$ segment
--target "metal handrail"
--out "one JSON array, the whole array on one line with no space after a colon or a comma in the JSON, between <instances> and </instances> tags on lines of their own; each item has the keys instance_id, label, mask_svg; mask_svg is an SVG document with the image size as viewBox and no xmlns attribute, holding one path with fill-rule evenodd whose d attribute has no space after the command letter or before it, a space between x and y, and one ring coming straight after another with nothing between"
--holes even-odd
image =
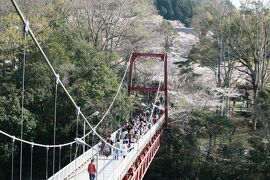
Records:
<instances>
[{"instance_id":1,"label":"metal handrail","mask_svg":"<svg viewBox=\"0 0 270 180\"><path fill-rule=\"evenodd\" d=\"M164 122L165 118L164 114L152 127L141 139L139 139L138 143L135 144L134 147L128 154L118 167L111 176L110 179L111 180L121 180L127 172L136 159L147 144L152 138L156 133L162 126Z\"/></svg>"}]
</instances>

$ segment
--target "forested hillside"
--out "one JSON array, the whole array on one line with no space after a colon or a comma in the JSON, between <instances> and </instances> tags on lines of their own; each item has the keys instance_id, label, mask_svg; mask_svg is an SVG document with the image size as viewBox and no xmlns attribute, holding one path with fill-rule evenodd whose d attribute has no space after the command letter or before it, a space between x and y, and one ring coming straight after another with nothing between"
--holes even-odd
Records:
<instances>
[{"instance_id":1,"label":"forested hillside","mask_svg":"<svg viewBox=\"0 0 270 180\"><path fill-rule=\"evenodd\" d=\"M208 3L212 1L206 0L155 0L155 4L157 8L159 14L163 16L165 19L170 20L176 20L180 21L188 27L192 25L192 18L196 13L196 7L202 4ZM233 6L230 0L227 0L225 1L229 8L233 8Z\"/></svg>"},{"instance_id":2,"label":"forested hillside","mask_svg":"<svg viewBox=\"0 0 270 180\"><path fill-rule=\"evenodd\" d=\"M162 15L165 19L170 20L179 20L187 26L190 26L191 24L191 19L195 12L196 1L194 0L156 0L155 3L156 6L160 15Z\"/></svg>"},{"instance_id":3,"label":"forested hillside","mask_svg":"<svg viewBox=\"0 0 270 180\"><path fill-rule=\"evenodd\" d=\"M177 64L179 68L178 79L174 81L179 83L175 91L175 100L171 111L175 111L174 116L170 116L171 120L171 125L164 135L163 145L151 168L145 179L240 179L265 180L270 178L270 147L269 114L270 110L269 97L269 59L270 50L269 42L270 38L269 27L270 23L269 4L262 1L243 1L240 9L233 8L231 3L223 0L203 1L196 7L196 14L192 20L192 25L195 29L198 40L196 45L191 44L191 51L179 57L175 52L179 48L187 49L188 42L182 42L178 39L172 43L180 44L171 48L173 58L178 58ZM194 36L180 31L178 34L183 38Z\"/></svg>"},{"instance_id":4,"label":"forested hillside","mask_svg":"<svg viewBox=\"0 0 270 180\"><path fill-rule=\"evenodd\" d=\"M18 4L29 23L40 44L67 90L78 104L80 110L85 114L92 125L96 125L107 110L113 100L127 66L131 52L167 53L169 72L169 126L163 129L161 145L144 178L148 180L209 179L229 180L233 179L270 180L270 55L270 5L260 0L253 1L245 0L240 9L235 8L229 0L89 0L44 0L26 1L18 0ZM73 141L75 137L83 137L83 120L78 114L78 109L71 102L46 63L9 0L0 0L0 130L17 137L33 142L44 144L60 144ZM29 179L39 180L51 175L55 164L55 172L73 160L84 151L81 146L73 145L57 149L55 157L57 163L53 163L53 148L33 146L14 141L0 133L0 180L9 180L14 173L14 179L19 179L20 166L22 166L22 180ZM141 108L148 110L155 92L138 92L131 96L127 95L126 77L115 102L105 119L96 130L102 137L106 137L131 119L132 115ZM134 84L156 85L162 68L156 61L152 60L138 63L134 71ZM85 139L88 144L100 141L94 134ZM96 111L101 113L97 116L91 116ZM129 170L133 170L139 159ZM149 107L145 105L143 101L148 101ZM194 28L184 28L184 24ZM32 164L34 171L30 170ZM86 131L91 131L87 126ZM128 171L129 176L133 173ZM169 21L176 20L181 22Z\"/></svg>"}]
</instances>

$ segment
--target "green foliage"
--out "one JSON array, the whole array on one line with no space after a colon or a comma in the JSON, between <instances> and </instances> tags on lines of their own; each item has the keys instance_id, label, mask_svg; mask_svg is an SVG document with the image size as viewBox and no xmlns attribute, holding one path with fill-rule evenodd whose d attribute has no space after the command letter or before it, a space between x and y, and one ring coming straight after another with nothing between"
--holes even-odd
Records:
<instances>
[{"instance_id":1,"label":"green foliage","mask_svg":"<svg viewBox=\"0 0 270 180\"><path fill-rule=\"evenodd\" d=\"M253 136L249 138L249 142L252 148L253 148L250 153L251 156L250 157L252 161L258 165L268 159L266 158L269 153L268 146L267 148L268 143L263 142L263 138L259 136L253 135L255 136Z\"/></svg>"},{"instance_id":2,"label":"green foliage","mask_svg":"<svg viewBox=\"0 0 270 180\"><path fill-rule=\"evenodd\" d=\"M258 105L257 104L257 109L259 113L258 113L260 118L263 123L264 121L265 126L269 126L270 121L269 116L270 118L270 89L268 88L266 88L262 90L258 93L257 101Z\"/></svg>"},{"instance_id":3,"label":"green foliage","mask_svg":"<svg viewBox=\"0 0 270 180\"><path fill-rule=\"evenodd\" d=\"M175 33L176 33L173 28L171 24L172 23L167 22L169 21L163 20L161 25L160 27L160 31L165 34L166 34L165 41L165 46L164 44L165 51L167 51L171 48L169 47L172 47Z\"/></svg>"},{"instance_id":4,"label":"green foliage","mask_svg":"<svg viewBox=\"0 0 270 180\"><path fill-rule=\"evenodd\" d=\"M249 142L251 146L252 149L250 151L250 156L249 158L251 162L251 166L254 172L258 173L258 177L261 179L269 179L270 175L269 173L270 167L270 143L264 139L264 135L256 134L255 134L249 138Z\"/></svg>"},{"instance_id":5,"label":"green foliage","mask_svg":"<svg viewBox=\"0 0 270 180\"><path fill-rule=\"evenodd\" d=\"M173 128L168 131L164 131L164 136L162 142L162 146L157 158L152 164L149 171L144 179L179 179L180 176L182 180L183 179L194 179L199 176L201 156L200 157L199 148L195 136L191 133L186 133L177 128Z\"/></svg>"},{"instance_id":6,"label":"green foliage","mask_svg":"<svg viewBox=\"0 0 270 180\"><path fill-rule=\"evenodd\" d=\"M191 19L194 14L194 10L196 3L194 0L156 0L155 4L159 12L165 19L172 20L179 20L187 26L190 26L191 24Z\"/></svg>"},{"instance_id":7,"label":"green foliage","mask_svg":"<svg viewBox=\"0 0 270 180\"><path fill-rule=\"evenodd\" d=\"M194 111L190 114L192 114L192 118L190 122L191 127L197 135L199 138L204 137L215 138L224 134L228 133L229 130L231 126L231 123L229 119L228 118L217 113L214 113L210 111L203 111L197 110L199 111Z\"/></svg>"},{"instance_id":8,"label":"green foliage","mask_svg":"<svg viewBox=\"0 0 270 180\"><path fill-rule=\"evenodd\" d=\"M164 132L164 138L158 156L150 167L145 179L180 179L204 179L250 179L254 180L261 179L269 179L270 161L269 141L266 130L259 133L252 133L244 138L247 142L237 136L231 135L231 121L227 118L206 110L197 110L192 112L189 121L189 125L184 127L170 127L170 129Z\"/></svg>"},{"instance_id":9,"label":"green foliage","mask_svg":"<svg viewBox=\"0 0 270 180\"><path fill-rule=\"evenodd\" d=\"M21 116L21 111L19 99L17 98L8 99L8 98L1 96L0 97L0 110L1 108L0 115L0 119L1 127L7 132L12 134L16 136L20 135ZM35 114L31 113L26 108L24 111L24 132L26 136L28 138L36 134L32 131L36 128L37 122L37 120Z\"/></svg>"},{"instance_id":10,"label":"green foliage","mask_svg":"<svg viewBox=\"0 0 270 180\"><path fill-rule=\"evenodd\" d=\"M24 139L45 144L53 144L53 138L54 103L55 89L55 79L39 51L37 50L29 36L27 38L27 43L23 39L20 21L17 15L11 13L0 18L0 23L3 24L0 29L0 129L17 137L20 137L21 117L22 65L24 45L27 44L26 57L25 78L24 121ZM122 75L123 68L121 67L116 71L109 66L112 61L118 60L119 57L116 52L97 51L93 44L81 38L77 31L66 25L65 20L65 14L62 14L62 8L57 8L60 1L44 5L44 9L51 11L51 15L46 14L40 18L38 23L38 17L34 16L29 12L29 17L32 21L34 30L47 56L64 84L83 112L87 115L94 111L99 110L102 116L109 106L115 94L119 84L118 74ZM76 122L76 110L72 103L65 94L62 88L58 84L57 115L57 126L56 139L57 143L61 143L73 141L75 136ZM124 90L121 90L108 116L101 125L101 133L107 133L118 127L125 121L129 114L130 106L130 102L128 97ZM10 168L5 168L10 166L11 158L11 140L2 136L0 138L1 145L0 152L0 168L5 170L0 173L1 179L9 179L10 175ZM36 167L34 176L40 179L44 178L44 167L40 165ZM34 151L40 155L38 161L45 162L44 149L37 149ZM68 162L69 151L63 150L62 157L66 158L61 162ZM15 144L15 159L19 157L19 147ZM82 121L80 121L79 128L79 135L82 135ZM96 118L89 122L93 125L100 119ZM27 147L23 153L28 153L25 157L29 157L29 148ZM28 164L30 159L25 158L23 164L24 165ZM28 177L30 173L24 172L22 177ZM6 63L5 60L11 60L10 64ZM18 166L16 161L16 165L15 172Z\"/></svg>"},{"instance_id":11,"label":"green foliage","mask_svg":"<svg viewBox=\"0 0 270 180\"><path fill-rule=\"evenodd\" d=\"M228 169L230 164L223 161L219 158L214 158L217 153L216 142L217 138L221 139L229 133L231 124L229 119L223 116L221 116L213 112L205 110L192 111L189 121L189 125L185 128L173 127L168 131L165 132L164 138L158 159L154 163L150 169L149 173L146 177L146 179L179 179L180 176L183 179L213 179L227 177L232 177L235 172L233 168ZM231 143L223 150L224 155L228 159L235 161L236 157L244 157L237 154L243 154L239 144ZM208 140L207 145L203 144L204 140ZM203 148L208 146L207 150L201 150L206 148Z\"/></svg>"}]
</instances>

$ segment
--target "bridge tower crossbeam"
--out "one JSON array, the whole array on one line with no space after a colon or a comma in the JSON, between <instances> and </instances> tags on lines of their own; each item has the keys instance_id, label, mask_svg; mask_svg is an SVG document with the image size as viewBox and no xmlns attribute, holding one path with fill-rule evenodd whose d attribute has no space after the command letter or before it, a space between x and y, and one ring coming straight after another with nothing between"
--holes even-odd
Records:
<instances>
[{"instance_id":1,"label":"bridge tower crossbeam","mask_svg":"<svg viewBox=\"0 0 270 180\"><path fill-rule=\"evenodd\" d=\"M165 105L164 109L165 113L165 118L164 127L166 128L168 124L168 93L167 84L168 80L167 61L167 54L165 53L161 54L147 53L140 53L134 52L136 53L133 53L130 59L129 75L128 82L128 93L130 96L132 90L133 91L163 91L164 93L164 105ZM159 57L164 63L164 69L163 67L164 75L164 80L163 84L159 89L155 87L137 87L139 86L133 87L132 84L133 68L134 70L136 60L138 60L139 57L156 57L158 61Z\"/></svg>"}]
</instances>

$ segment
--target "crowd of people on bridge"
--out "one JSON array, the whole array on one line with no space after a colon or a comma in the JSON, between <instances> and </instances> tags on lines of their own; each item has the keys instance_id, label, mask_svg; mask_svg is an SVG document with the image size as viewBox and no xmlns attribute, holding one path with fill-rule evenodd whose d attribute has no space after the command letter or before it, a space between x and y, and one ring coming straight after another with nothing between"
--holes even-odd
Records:
<instances>
[{"instance_id":1,"label":"crowd of people on bridge","mask_svg":"<svg viewBox=\"0 0 270 180\"><path fill-rule=\"evenodd\" d=\"M131 119L121 128L117 131L115 135L111 135L111 134L106 137L106 141L107 143L102 142L100 146L100 154L105 156L107 159L110 155L111 156L115 159L124 159L127 155L134 145L142 137L151 129L152 125L156 123L160 116L160 103L161 101L161 105L163 99L161 99L159 103L159 100L156 104L145 110L137 116ZM88 167L88 171L90 179L91 180L95 180L96 174L96 166L94 160L92 158L91 162ZM111 146L113 146L117 148L117 149L112 148ZM153 113L152 111L151 113L152 109L153 107ZM152 113L152 117L151 119L151 115Z\"/></svg>"},{"instance_id":2,"label":"crowd of people on bridge","mask_svg":"<svg viewBox=\"0 0 270 180\"><path fill-rule=\"evenodd\" d=\"M148 109L144 111L137 116L129 120L123 127L118 130L114 137L111 136L113 135L108 135L106 139L106 140L108 144L105 143L103 142L100 147L101 151L101 154L107 157L112 156L116 159L123 158L125 158L128 152L128 150L132 149L133 145L143 136L151 129L152 125L156 122L160 115L160 106L159 108L160 103L158 102L157 102L154 108L152 122L150 117L151 115L151 108ZM113 149L107 144L114 146L119 149L127 149L126 151L122 151L115 149Z\"/></svg>"}]
</instances>

